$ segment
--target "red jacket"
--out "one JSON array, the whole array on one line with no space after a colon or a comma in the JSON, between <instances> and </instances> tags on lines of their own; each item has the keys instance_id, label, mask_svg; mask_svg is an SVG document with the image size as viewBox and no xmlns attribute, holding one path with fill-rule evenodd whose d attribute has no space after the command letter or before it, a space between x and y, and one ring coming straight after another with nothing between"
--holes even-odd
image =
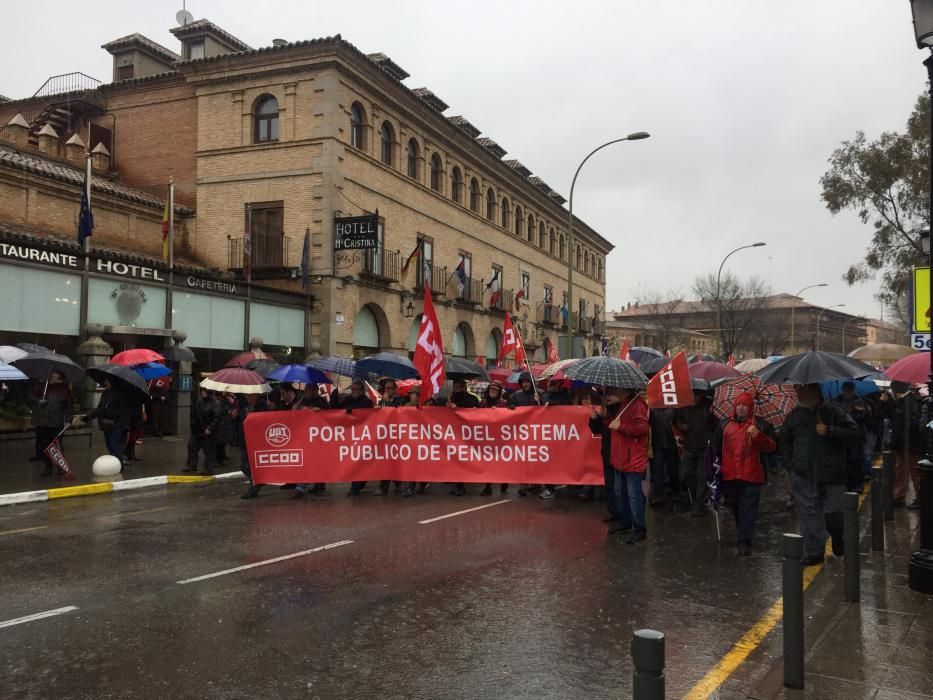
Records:
<instances>
[{"instance_id":1,"label":"red jacket","mask_svg":"<svg viewBox=\"0 0 933 700\"><path fill-rule=\"evenodd\" d=\"M610 463L616 469L623 472L645 473L647 467L648 459L648 437L649 431L648 408L644 399L640 396L636 398L621 411L618 428L612 430L612 438L610 456Z\"/></svg>"},{"instance_id":2,"label":"red jacket","mask_svg":"<svg viewBox=\"0 0 933 700\"><path fill-rule=\"evenodd\" d=\"M760 421L747 420L741 423L732 418L725 425L722 431L721 463L723 481L739 480L759 484L765 482L765 472L760 460L760 453L773 451L776 447L776 442L763 428ZM752 425L758 425L759 431L755 437L749 436L748 431Z\"/></svg>"}]
</instances>

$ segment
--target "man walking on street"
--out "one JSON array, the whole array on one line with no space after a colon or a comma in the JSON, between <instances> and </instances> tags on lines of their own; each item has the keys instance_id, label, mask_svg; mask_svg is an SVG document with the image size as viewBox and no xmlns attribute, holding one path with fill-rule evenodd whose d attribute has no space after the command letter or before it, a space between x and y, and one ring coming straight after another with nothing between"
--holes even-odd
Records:
<instances>
[{"instance_id":1,"label":"man walking on street","mask_svg":"<svg viewBox=\"0 0 933 700\"><path fill-rule=\"evenodd\" d=\"M706 465L706 450L716 424L711 412L711 401L707 393L694 391L695 403L691 406L675 410L675 425L683 435L683 450L680 473L682 481L692 502L692 515L703 516L708 512L705 506L707 498Z\"/></svg>"}]
</instances>

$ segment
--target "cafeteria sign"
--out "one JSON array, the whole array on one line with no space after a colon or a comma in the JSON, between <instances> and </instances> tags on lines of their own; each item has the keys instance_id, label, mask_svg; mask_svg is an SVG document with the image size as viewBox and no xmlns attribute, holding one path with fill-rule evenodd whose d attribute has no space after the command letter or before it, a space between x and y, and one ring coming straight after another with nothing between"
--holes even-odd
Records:
<instances>
[{"instance_id":1,"label":"cafeteria sign","mask_svg":"<svg viewBox=\"0 0 933 700\"><path fill-rule=\"evenodd\" d=\"M378 215L369 216L340 218L335 218L334 251L350 250L379 249L379 233L380 225Z\"/></svg>"}]
</instances>

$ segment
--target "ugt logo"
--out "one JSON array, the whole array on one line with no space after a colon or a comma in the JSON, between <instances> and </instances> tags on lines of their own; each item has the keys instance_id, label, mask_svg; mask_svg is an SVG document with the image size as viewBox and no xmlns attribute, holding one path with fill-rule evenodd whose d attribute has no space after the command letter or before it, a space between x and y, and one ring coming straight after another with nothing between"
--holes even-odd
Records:
<instances>
[{"instance_id":1,"label":"ugt logo","mask_svg":"<svg viewBox=\"0 0 933 700\"><path fill-rule=\"evenodd\" d=\"M290 431L288 427L282 424L273 424L268 426L265 432L265 438L268 444L275 447L280 447L286 445L290 440Z\"/></svg>"},{"instance_id":2,"label":"ugt logo","mask_svg":"<svg viewBox=\"0 0 933 700\"><path fill-rule=\"evenodd\" d=\"M662 399L665 406L676 406L678 402L677 390L673 368L669 368L660 373L659 377L661 385Z\"/></svg>"}]
</instances>

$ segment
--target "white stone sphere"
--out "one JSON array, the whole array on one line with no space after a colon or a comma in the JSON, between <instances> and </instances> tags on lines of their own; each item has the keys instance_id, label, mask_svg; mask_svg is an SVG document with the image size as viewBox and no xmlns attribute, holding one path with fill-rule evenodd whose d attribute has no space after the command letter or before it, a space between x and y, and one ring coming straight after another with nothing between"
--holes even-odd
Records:
<instances>
[{"instance_id":1,"label":"white stone sphere","mask_svg":"<svg viewBox=\"0 0 933 700\"><path fill-rule=\"evenodd\" d=\"M99 457L93 462L92 471L95 476L114 476L120 474L121 464L119 459L112 455L107 454Z\"/></svg>"}]
</instances>

